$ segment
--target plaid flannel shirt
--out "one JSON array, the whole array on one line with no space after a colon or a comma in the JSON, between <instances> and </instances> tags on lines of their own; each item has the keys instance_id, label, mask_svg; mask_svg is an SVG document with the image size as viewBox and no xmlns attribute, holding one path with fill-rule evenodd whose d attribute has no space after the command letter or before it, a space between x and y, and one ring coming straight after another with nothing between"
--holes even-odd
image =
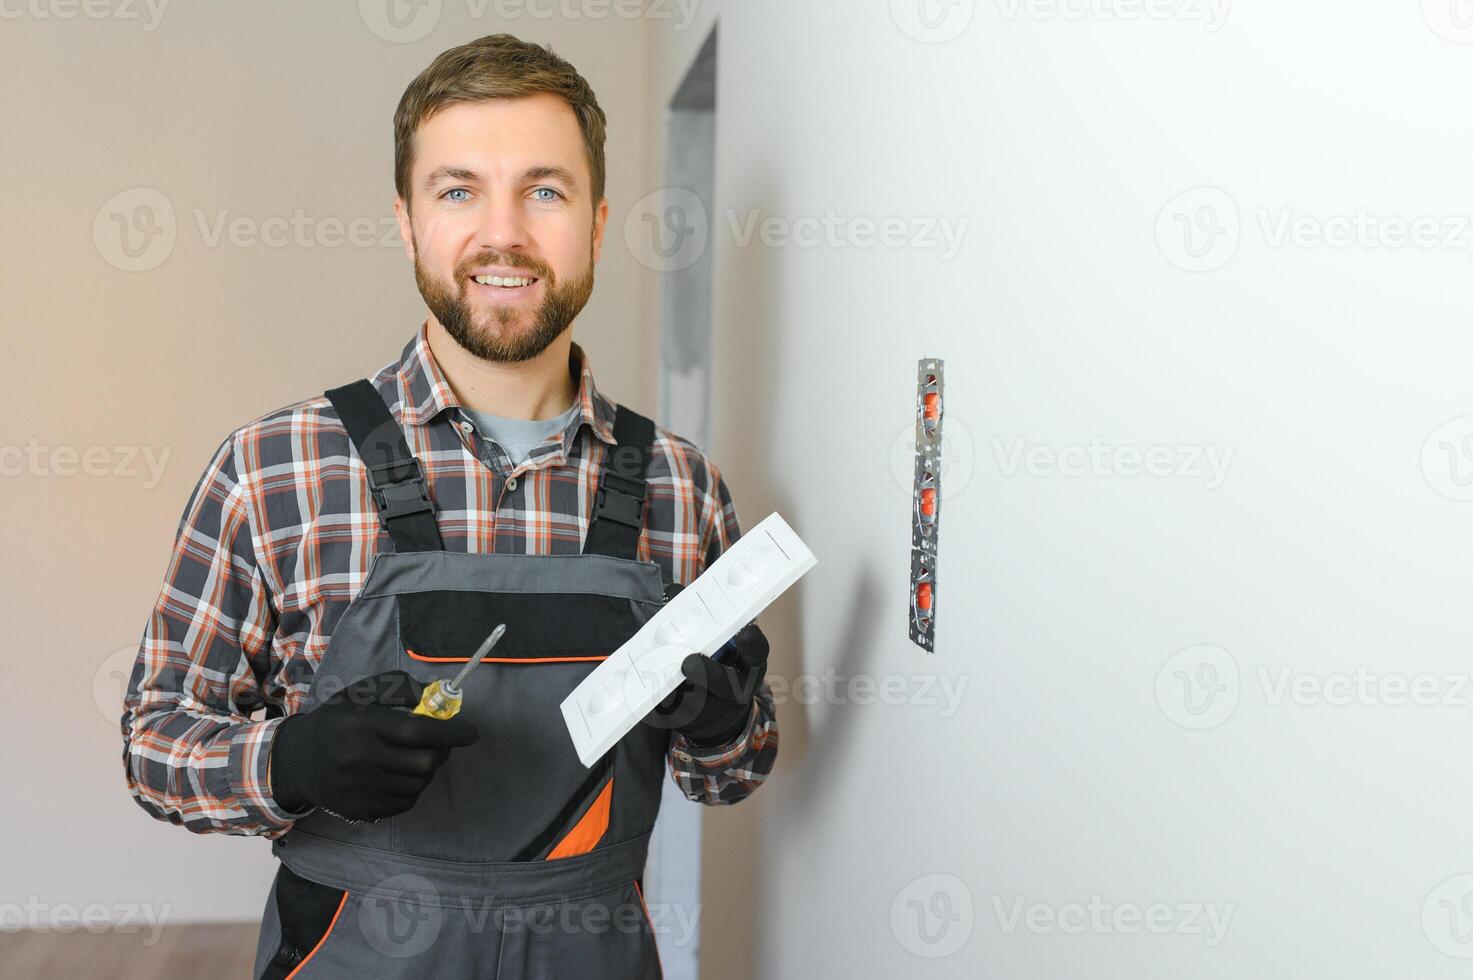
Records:
<instances>
[{"instance_id":1,"label":"plaid flannel shirt","mask_svg":"<svg viewBox=\"0 0 1473 980\"><path fill-rule=\"evenodd\" d=\"M361 588L373 554L392 547L369 495L361 459L318 453L318 435L343 428L324 395L284 407L236 429L218 447L185 507L161 589L148 621L126 692L121 724L127 785L140 806L152 815L195 831L279 837L292 827L293 815L276 805L269 788L269 747L281 719L300 710L338 619ZM445 550L476 553L579 554L589 524L603 457L615 444L612 429L616 406L596 390L587 357L573 342L569 369L579 378L578 413L565 431L546 440L515 468L499 446L478 436L432 356L424 322L396 360L373 375L427 476ZM636 557L658 563L668 581L687 584L740 537L735 507L717 467L692 443L658 426L648 473L646 527ZM706 804L729 804L745 798L766 778L775 760L779 738L772 695L764 680L745 731L725 746L699 747L673 732L668 757L673 778L687 798ZM325 482L346 480L357 489L349 494L324 494ZM346 510L327 506L328 500L347 500Z\"/></svg>"}]
</instances>

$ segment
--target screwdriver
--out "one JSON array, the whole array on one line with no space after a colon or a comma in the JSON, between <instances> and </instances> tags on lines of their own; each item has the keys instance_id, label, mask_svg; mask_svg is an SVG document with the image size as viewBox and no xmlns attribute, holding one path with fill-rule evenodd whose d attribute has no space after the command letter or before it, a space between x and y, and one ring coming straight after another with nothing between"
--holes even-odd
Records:
<instances>
[{"instance_id":1,"label":"screwdriver","mask_svg":"<svg viewBox=\"0 0 1473 980\"><path fill-rule=\"evenodd\" d=\"M463 701L463 691L461 686L473 668L477 666L497 643L507 629L504 623L497 626L481 645L476 652L453 679L446 681L437 679L424 688L422 696L413 714L444 720L454 717L461 709Z\"/></svg>"}]
</instances>

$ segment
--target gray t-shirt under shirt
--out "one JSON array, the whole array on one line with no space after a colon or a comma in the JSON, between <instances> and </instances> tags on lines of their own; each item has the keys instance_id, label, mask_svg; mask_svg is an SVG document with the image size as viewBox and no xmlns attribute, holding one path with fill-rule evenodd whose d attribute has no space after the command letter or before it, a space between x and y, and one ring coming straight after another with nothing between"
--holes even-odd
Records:
<instances>
[{"instance_id":1,"label":"gray t-shirt under shirt","mask_svg":"<svg viewBox=\"0 0 1473 980\"><path fill-rule=\"evenodd\" d=\"M552 435L562 433L581 409L576 398L568 409L558 417L542 420L529 420L509 418L471 409L461 406L461 410L470 419L482 437L495 442L508 454L514 467L526 460L531 450Z\"/></svg>"}]
</instances>

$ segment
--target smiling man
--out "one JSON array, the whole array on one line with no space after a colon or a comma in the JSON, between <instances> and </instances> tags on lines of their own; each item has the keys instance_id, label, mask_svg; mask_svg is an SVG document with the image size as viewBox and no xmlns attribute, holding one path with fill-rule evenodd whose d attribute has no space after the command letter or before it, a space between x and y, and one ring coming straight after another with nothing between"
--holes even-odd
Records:
<instances>
[{"instance_id":1,"label":"smiling man","mask_svg":"<svg viewBox=\"0 0 1473 980\"><path fill-rule=\"evenodd\" d=\"M682 686L590 769L579 763L558 706L583 677L740 536L736 510L719 470L696 446L599 393L571 326L591 295L609 209L604 194L604 115L584 78L548 49L496 34L445 52L408 86L394 116L396 215L428 314L397 358L370 377L289 405L238 428L222 441L185 507L164 583L146 628L124 701L124 762L131 793L149 814L195 831L267 836L281 865L265 906L256 977L658 977L660 965L639 882L667 764L687 799L710 805L741 801L770 773L778 746L764 635L750 624L715 658L691 654ZM466 678L461 713L444 720L411 714L429 681L453 677L501 623L506 634Z\"/></svg>"},{"instance_id":2,"label":"smiling man","mask_svg":"<svg viewBox=\"0 0 1473 980\"><path fill-rule=\"evenodd\" d=\"M568 102L558 95L542 92L518 98L451 104L405 133L405 117L419 107L401 104L395 130L404 136L395 210L420 289L434 321L475 361L488 365L526 362L541 356L560 364L572 341L566 330L590 296L609 208L603 196L602 146L595 178L592 162L577 168L574 161L586 155L580 128ZM538 255L528 254L517 243L536 242ZM448 160L426 169L422 160Z\"/></svg>"}]
</instances>

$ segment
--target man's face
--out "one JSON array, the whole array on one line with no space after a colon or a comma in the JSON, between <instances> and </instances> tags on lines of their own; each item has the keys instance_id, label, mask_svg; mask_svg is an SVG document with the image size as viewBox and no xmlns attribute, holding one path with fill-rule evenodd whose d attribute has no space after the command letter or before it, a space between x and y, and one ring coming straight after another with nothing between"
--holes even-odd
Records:
<instances>
[{"instance_id":1,"label":"man's face","mask_svg":"<svg viewBox=\"0 0 1473 980\"><path fill-rule=\"evenodd\" d=\"M571 106L553 94L452 105L421 124L415 136L416 151L409 183L410 207L396 197L395 209L420 291L434 317L463 348L482 359L521 362L537 356L570 325L591 294L608 208L606 200L591 203L591 179L581 132ZM491 276L532 278L530 285L496 285Z\"/></svg>"}]
</instances>

